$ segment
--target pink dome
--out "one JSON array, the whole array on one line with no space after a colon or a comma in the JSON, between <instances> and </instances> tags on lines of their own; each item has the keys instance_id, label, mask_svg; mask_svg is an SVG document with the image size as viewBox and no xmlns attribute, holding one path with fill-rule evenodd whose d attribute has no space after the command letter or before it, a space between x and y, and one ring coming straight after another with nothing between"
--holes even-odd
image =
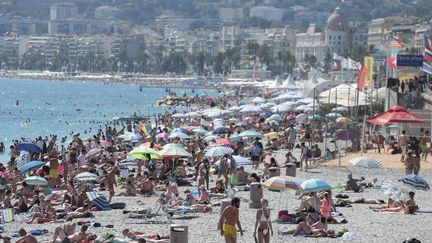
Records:
<instances>
[{"instance_id":1,"label":"pink dome","mask_svg":"<svg viewBox=\"0 0 432 243\"><path fill-rule=\"evenodd\" d=\"M334 31L347 31L349 27L349 23L348 19L343 16L340 12L341 8L337 7L334 13L330 15L327 21L327 30Z\"/></svg>"}]
</instances>

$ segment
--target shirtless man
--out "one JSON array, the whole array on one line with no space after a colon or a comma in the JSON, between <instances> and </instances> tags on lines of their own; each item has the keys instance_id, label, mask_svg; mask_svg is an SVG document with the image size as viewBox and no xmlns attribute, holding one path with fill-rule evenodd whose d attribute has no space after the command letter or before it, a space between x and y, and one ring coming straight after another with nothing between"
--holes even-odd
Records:
<instances>
[{"instance_id":1,"label":"shirtless man","mask_svg":"<svg viewBox=\"0 0 432 243\"><path fill-rule=\"evenodd\" d=\"M37 242L36 238L31 235L32 234L27 234L27 233L22 227L18 232L18 233L21 238L15 242L20 243L37 243Z\"/></svg>"},{"instance_id":2,"label":"shirtless man","mask_svg":"<svg viewBox=\"0 0 432 243\"><path fill-rule=\"evenodd\" d=\"M219 220L219 227L221 236L225 236L225 242L228 243L236 243L237 235L237 231L236 224L240 233L243 237L243 233L239 219L239 215L240 199L236 197L234 197L231 201L231 205L225 208L222 213Z\"/></svg>"},{"instance_id":3,"label":"shirtless man","mask_svg":"<svg viewBox=\"0 0 432 243\"><path fill-rule=\"evenodd\" d=\"M299 235L301 231L302 232L307 236L321 236L326 233L325 232L327 229L327 219L325 216L321 216L319 221L309 226L307 223L303 222L302 222L298 225L296 230L294 231L292 235L295 236Z\"/></svg>"},{"instance_id":4,"label":"shirtless man","mask_svg":"<svg viewBox=\"0 0 432 243\"><path fill-rule=\"evenodd\" d=\"M149 178L142 182L140 186L141 188L140 190L141 194L146 195L153 195L154 193L154 186L153 179Z\"/></svg>"},{"instance_id":5,"label":"shirtless man","mask_svg":"<svg viewBox=\"0 0 432 243\"><path fill-rule=\"evenodd\" d=\"M405 161L405 156L407 155L408 139L406 136L406 131L404 130L401 135L400 135L398 140L398 144L400 147L402 151L401 159L401 163L404 163Z\"/></svg>"},{"instance_id":6,"label":"shirtless man","mask_svg":"<svg viewBox=\"0 0 432 243\"><path fill-rule=\"evenodd\" d=\"M116 165L109 173L108 171L107 178L107 182L109 190L109 201L110 203L115 193L114 188L115 185L117 188L117 183L115 177L115 176L118 171L118 167Z\"/></svg>"},{"instance_id":7,"label":"shirtless man","mask_svg":"<svg viewBox=\"0 0 432 243\"><path fill-rule=\"evenodd\" d=\"M230 155L225 155L220 161L220 163L218 167L218 179L222 176L224 177L225 181L225 188L229 187L228 186L228 156Z\"/></svg>"},{"instance_id":8,"label":"shirtless man","mask_svg":"<svg viewBox=\"0 0 432 243\"><path fill-rule=\"evenodd\" d=\"M238 185L242 186L247 184L247 180L249 176L249 173L245 172L244 167L242 166L240 166L237 171L236 173L237 175Z\"/></svg>"},{"instance_id":9,"label":"shirtless man","mask_svg":"<svg viewBox=\"0 0 432 243\"><path fill-rule=\"evenodd\" d=\"M82 224L80 231L66 237L61 241L52 241L55 242L69 242L73 243L84 242L89 242L94 239L93 235L86 233L87 229L88 229L88 225L84 224L83 226ZM66 241L64 240L67 239Z\"/></svg>"}]
</instances>

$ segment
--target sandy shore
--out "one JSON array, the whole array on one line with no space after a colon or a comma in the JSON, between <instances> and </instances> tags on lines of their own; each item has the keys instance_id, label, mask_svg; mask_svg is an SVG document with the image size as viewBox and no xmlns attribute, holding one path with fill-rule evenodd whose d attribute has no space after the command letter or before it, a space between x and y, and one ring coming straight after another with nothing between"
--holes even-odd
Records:
<instances>
[{"instance_id":1,"label":"sandy shore","mask_svg":"<svg viewBox=\"0 0 432 243\"><path fill-rule=\"evenodd\" d=\"M427 243L431 237L430 224L431 214L426 211L432 212L432 192L417 191L416 200L420 208L421 212L416 215L410 215L390 213L377 213L369 209L367 205L355 205L351 208L337 208L348 220L348 224L329 225L329 228L336 231L345 228L354 234L355 238L348 242L401 242L408 237L415 237ZM156 232L163 235L170 233L170 223L166 216L158 218L163 224L147 224L141 219L130 219L119 210L112 210L103 212L94 212L96 217L88 220L92 222L99 222L104 226L110 224L114 225L113 229L102 227L98 228L90 227L90 232L100 235L104 233L112 233L120 237L121 230L127 228L137 231L142 231L147 233ZM175 217L171 223L185 225L189 227L189 242L196 243L209 243L224 242L217 229L217 223L221 207L215 206L212 213L197 213L197 218L181 218ZM313 178L321 178L333 185L339 183L344 183L348 172L345 167L322 166L312 169L308 173L297 171L297 177L306 179ZM289 212L293 212L300 202L296 197L294 191L271 192L264 189L264 197L269 199L272 210L272 220L276 219L277 212L282 209L288 209ZM240 218L245 233L242 238L239 234L238 242L250 243L254 241L252 236L256 210L248 208L249 192L237 192L236 196L241 197ZM378 169L365 169L350 166L349 170L357 177L364 175L369 181L377 177L380 182L386 180L396 181L403 174L401 169L390 168ZM18 215L16 222L5 225L6 235L10 235L22 227L27 230L34 229L47 229L50 233L43 236L38 236L38 241L51 239L55 227L63 225L59 223L35 225L24 224L24 221L28 220L27 215ZM127 209L148 208L156 208L157 205L147 198L139 196L137 197L115 197L113 202L126 202ZM314 238L283 236L276 235L272 238L272 242L287 242L291 241L302 242L346 242L341 238L334 239L328 238ZM362 193L347 193L353 200L361 197L386 199L379 189L367 189ZM273 222L275 231L291 229L296 225L289 225ZM429 182L432 178L432 169L423 169L421 175ZM279 159L283 155L282 151L275 154ZM334 195L338 194L341 190L335 190ZM212 176L212 180L216 180L216 176ZM215 198L212 203L219 202ZM250 167L245 168L251 172ZM349 159L349 155L343 159ZM181 187L180 191L185 190Z\"/></svg>"}]
</instances>

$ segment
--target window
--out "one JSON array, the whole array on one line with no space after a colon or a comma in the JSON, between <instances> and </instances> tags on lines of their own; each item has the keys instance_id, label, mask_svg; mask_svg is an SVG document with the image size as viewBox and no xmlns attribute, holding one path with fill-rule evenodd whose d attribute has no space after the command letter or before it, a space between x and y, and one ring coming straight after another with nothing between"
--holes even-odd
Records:
<instances>
[{"instance_id":1,"label":"window","mask_svg":"<svg viewBox=\"0 0 432 243\"><path fill-rule=\"evenodd\" d=\"M339 34L338 39L341 40L341 36Z\"/></svg>"}]
</instances>

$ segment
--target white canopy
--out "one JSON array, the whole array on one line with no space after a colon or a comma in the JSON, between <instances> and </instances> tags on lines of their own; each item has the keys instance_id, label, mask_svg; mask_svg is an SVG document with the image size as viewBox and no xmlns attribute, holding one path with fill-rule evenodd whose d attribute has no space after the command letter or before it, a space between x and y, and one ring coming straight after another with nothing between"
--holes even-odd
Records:
<instances>
[{"instance_id":1,"label":"white canopy","mask_svg":"<svg viewBox=\"0 0 432 243\"><path fill-rule=\"evenodd\" d=\"M369 105L370 102L365 93L360 91L356 94L357 90L355 87L356 84L349 85L345 84L342 84L323 92L319 94L319 99L321 103L330 104L336 104L342 106L348 107L352 107L358 105Z\"/></svg>"}]
</instances>

